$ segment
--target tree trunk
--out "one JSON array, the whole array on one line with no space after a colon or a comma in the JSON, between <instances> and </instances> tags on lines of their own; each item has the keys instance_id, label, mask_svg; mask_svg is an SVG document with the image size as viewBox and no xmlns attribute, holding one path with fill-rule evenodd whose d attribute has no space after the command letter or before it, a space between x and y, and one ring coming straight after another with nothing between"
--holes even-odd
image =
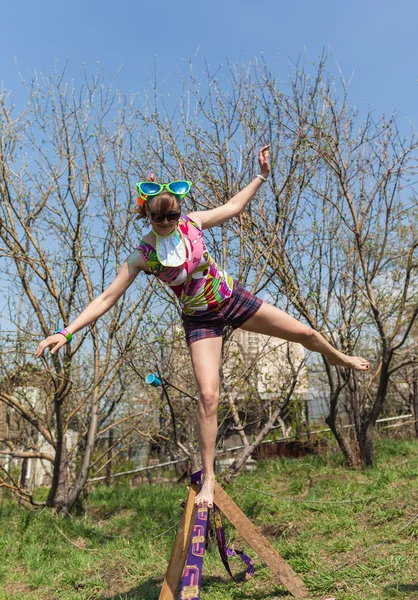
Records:
<instances>
[{"instance_id":1,"label":"tree trunk","mask_svg":"<svg viewBox=\"0 0 418 600\"><path fill-rule=\"evenodd\" d=\"M112 454L113 454L112 450L114 433L113 426L109 431L109 435L108 444L109 450L107 455L106 476L106 486L110 488L111 482L112 459Z\"/></svg>"},{"instance_id":2,"label":"tree trunk","mask_svg":"<svg viewBox=\"0 0 418 600\"><path fill-rule=\"evenodd\" d=\"M54 401L55 418L56 432L56 440L54 461L52 479L51 485L46 502L51 507L55 505L58 491L61 486L61 472L64 449L64 438L62 422L62 404L60 398L55 398Z\"/></svg>"},{"instance_id":3,"label":"tree trunk","mask_svg":"<svg viewBox=\"0 0 418 600\"><path fill-rule=\"evenodd\" d=\"M27 468L28 466L28 458L23 458L22 463L19 486L23 489L26 489Z\"/></svg>"},{"instance_id":4,"label":"tree trunk","mask_svg":"<svg viewBox=\"0 0 418 600\"><path fill-rule=\"evenodd\" d=\"M343 430L337 424L336 420L333 420L329 415L326 419L326 421L336 439L339 446L343 454L345 460L348 467L353 468L359 467L362 463L360 450L357 437L354 431L352 435L345 435Z\"/></svg>"},{"instance_id":5,"label":"tree trunk","mask_svg":"<svg viewBox=\"0 0 418 600\"><path fill-rule=\"evenodd\" d=\"M411 402L413 410L414 418L414 422L415 436L418 440L418 366L414 365L412 373L412 381L411 398Z\"/></svg>"},{"instance_id":6,"label":"tree trunk","mask_svg":"<svg viewBox=\"0 0 418 600\"><path fill-rule=\"evenodd\" d=\"M309 400L305 398L304 403L305 419L305 423L307 439L309 440L311 439L310 428L310 413Z\"/></svg>"},{"instance_id":7,"label":"tree trunk","mask_svg":"<svg viewBox=\"0 0 418 600\"><path fill-rule=\"evenodd\" d=\"M374 456L375 438L374 438L376 422L383 409L384 403L386 398L389 380L389 368L393 352L388 350L384 350L383 355L379 383L375 401L371 409L368 413L366 417L362 419L361 431L359 440L362 463L366 467L372 466L374 461Z\"/></svg>"},{"instance_id":8,"label":"tree trunk","mask_svg":"<svg viewBox=\"0 0 418 600\"><path fill-rule=\"evenodd\" d=\"M351 431L346 435L343 428L338 423L338 400L342 390L346 382L337 381L336 376L329 366L326 366L328 379L331 391L330 398L330 412L326 419L326 423L330 428L344 456L347 466L354 468L358 467L361 463L361 455L357 437L355 431Z\"/></svg>"},{"instance_id":9,"label":"tree trunk","mask_svg":"<svg viewBox=\"0 0 418 600\"><path fill-rule=\"evenodd\" d=\"M249 447L249 442L242 423L234 400L231 393L228 392L227 394L229 406L230 406L231 412L233 418L234 424L244 446L245 447Z\"/></svg>"},{"instance_id":10,"label":"tree trunk","mask_svg":"<svg viewBox=\"0 0 418 600\"><path fill-rule=\"evenodd\" d=\"M374 436L375 432L375 423L370 422L365 429L362 435L361 440L361 452L362 462L365 467L373 466L374 458L374 454L375 440Z\"/></svg>"},{"instance_id":11,"label":"tree trunk","mask_svg":"<svg viewBox=\"0 0 418 600\"><path fill-rule=\"evenodd\" d=\"M91 463L91 458L93 453L98 424L98 388L96 387L92 397L91 403L89 428L86 445L83 456L82 462L73 487L63 502L63 511L69 514L75 503L79 497L87 481L88 476Z\"/></svg>"}]
</instances>

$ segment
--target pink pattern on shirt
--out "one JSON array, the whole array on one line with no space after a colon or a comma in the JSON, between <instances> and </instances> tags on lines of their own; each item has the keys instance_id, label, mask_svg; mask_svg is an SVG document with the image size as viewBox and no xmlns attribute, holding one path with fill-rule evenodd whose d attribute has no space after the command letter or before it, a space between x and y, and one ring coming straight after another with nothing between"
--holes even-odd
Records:
<instances>
[{"instance_id":1,"label":"pink pattern on shirt","mask_svg":"<svg viewBox=\"0 0 418 600\"><path fill-rule=\"evenodd\" d=\"M217 309L227 299L231 296L233 285L233 280L225 271L218 266L208 253L204 240L202 231L195 222L186 215L180 219L178 227L182 234L186 249L186 259L184 264L177 267L164 267L158 260L155 248L146 242L141 241L138 247L143 256L150 271L170 287L178 298L185 314L201 314Z\"/></svg>"}]
</instances>

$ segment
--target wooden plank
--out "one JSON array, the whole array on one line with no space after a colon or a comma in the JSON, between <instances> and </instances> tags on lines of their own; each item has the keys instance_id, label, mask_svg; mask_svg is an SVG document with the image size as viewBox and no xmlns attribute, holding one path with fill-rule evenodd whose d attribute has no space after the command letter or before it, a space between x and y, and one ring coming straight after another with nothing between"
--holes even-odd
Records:
<instances>
[{"instance_id":1,"label":"wooden plank","mask_svg":"<svg viewBox=\"0 0 418 600\"><path fill-rule=\"evenodd\" d=\"M177 534L174 544L170 560L159 598L159 600L176 600L176 596L180 583L187 556L188 549L190 544L197 508L194 502L199 489L197 484L190 485L185 507Z\"/></svg>"},{"instance_id":2,"label":"wooden plank","mask_svg":"<svg viewBox=\"0 0 418 600\"><path fill-rule=\"evenodd\" d=\"M309 594L308 590L303 582L286 562L261 533L257 527L253 524L217 482L215 485L215 502L219 508L241 535L255 551L259 556L273 571L277 576L281 582L294 597L299 598L307 598Z\"/></svg>"}]
</instances>

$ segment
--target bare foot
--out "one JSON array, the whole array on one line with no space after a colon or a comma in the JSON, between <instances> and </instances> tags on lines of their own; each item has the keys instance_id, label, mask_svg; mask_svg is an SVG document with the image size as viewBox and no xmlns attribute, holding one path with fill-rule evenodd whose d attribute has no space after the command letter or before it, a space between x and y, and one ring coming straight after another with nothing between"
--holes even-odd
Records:
<instances>
[{"instance_id":1,"label":"bare foot","mask_svg":"<svg viewBox=\"0 0 418 600\"><path fill-rule=\"evenodd\" d=\"M195 504L199 506L204 505L202 504L207 503L208 509L213 507L214 496L215 476L204 476L204 482L201 491L197 495L195 499Z\"/></svg>"},{"instance_id":2,"label":"bare foot","mask_svg":"<svg viewBox=\"0 0 418 600\"><path fill-rule=\"evenodd\" d=\"M354 370L361 371L366 371L370 369L370 365L368 361L361 357L347 356L340 352L338 357L327 357L329 364L335 366L341 366L349 368Z\"/></svg>"}]
</instances>

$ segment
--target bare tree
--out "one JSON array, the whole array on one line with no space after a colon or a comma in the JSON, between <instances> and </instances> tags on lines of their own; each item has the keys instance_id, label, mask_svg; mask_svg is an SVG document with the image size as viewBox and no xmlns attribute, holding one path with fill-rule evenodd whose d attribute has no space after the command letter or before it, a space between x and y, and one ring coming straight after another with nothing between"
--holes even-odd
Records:
<instances>
[{"instance_id":1,"label":"bare tree","mask_svg":"<svg viewBox=\"0 0 418 600\"><path fill-rule=\"evenodd\" d=\"M84 331L60 353L43 359L47 408L29 405L24 388L17 392L12 377L26 370L37 344L60 325L64 325L111 282L128 252L132 249L132 215L128 212L132 201L132 185L141 161L139 153L133 160L130 152L135 144L129 119L129 102L104 86L101 76L97 75L78 91L64 83L58 74L55 79L35 80L26 85L28 99L26 109L17 116L6 94L0 100L0 184L1 202L0 228L3 292L7 292L9 325L15 332L16 347L3 348L0 400L36 431L40 445L46 442L51 449L49 459L53 464L52 479L46 504L69 511L77 499L87 479L98 432L102 426L117 418L119 405L126 391L127 377L121 372L145 312L150 310L154 282L143 278L102 320ZM66 467L75 451L81 452L80 465L74 481ZM28 502L34 502L32 494L7 479L2 481ZM70 429L77 432L79 440L75 448L65 443ZM40 453L33 447L25 458L36 458ZM9 445L3 454L20 457Z\"/></svg>"}]
</instances>

